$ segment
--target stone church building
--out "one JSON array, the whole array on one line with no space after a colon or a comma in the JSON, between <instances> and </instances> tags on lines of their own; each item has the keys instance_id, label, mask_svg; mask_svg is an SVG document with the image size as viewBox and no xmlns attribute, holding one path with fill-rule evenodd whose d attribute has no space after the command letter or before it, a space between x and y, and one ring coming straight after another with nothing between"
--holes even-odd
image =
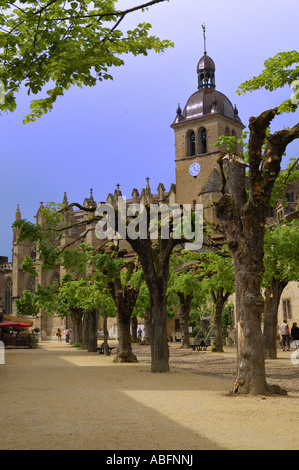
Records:
<instances>
[{"instance_id":1,"label":"stone church building","mask_svg":"<svg viewBox=\"0 0 299 470\"><path fill-rule=\"evenodd\" d=\"M140 192L134 187L132 194L132 199L126 202L144 203L189 204L203 204L205 218L212 223L216 222L215 214L209 204L220 198L221 180L216 161L225 149L213 145L221 135L234 136L239 139L244 128L237 109L225 95L216 89L215 72L216 68L214 62L205 52L197 66L198 88L189 98L183 110L179 105L174 121L171 125L174 132L175 146L175 171L176 179L167 192L162 182L153 193L148 178L145 187ZM17 243L19 229L13 229L13 251L12 262L8 262L8 258L0 255L0 307L4 308L8 314L16 314L15 299L21 297L24 289L34 292L38 283L45 286L54 281L58 281L64 273L61 265L44 273L37 267L38 276L36 279L21 270L21 264L24 256L28 255L34 259L38 257L36 247L27 242ZM284 318L288 318L290 325L296 318L299 324L299 291L297 283L290 283L283 292L279 311L279 323ZM286 193L289 204L285 207L280 200L272 210L270 221L274 222L281 219L287 213L294 210L299 201L299 183L288 186ZM57 327L64 328L66 320L62 320L56 316L49 316L42 311L34 321L35 326L41 328L42 338L47 339L54 337ZM87 213L81 210L70 210L66 216L71 220L87 219ZM107 196L107 203L114 205L121 194L119 184L115 191ZM84 200L83 206L96 208L97 204L91 191L90 196ZM95 246L100 242L93 232L89 232L87 242ZM42 225L41 211L43 204L41 203L36 215L36 223ZM77 235L69 230L65 237L65 243ZM15 216L15 220L21 219L21 213L18 205ZM236 151L242 151L240 144L236 144ZM67 197L65 193L62 203L67 204Z\"/></svg>"}]
</instances>

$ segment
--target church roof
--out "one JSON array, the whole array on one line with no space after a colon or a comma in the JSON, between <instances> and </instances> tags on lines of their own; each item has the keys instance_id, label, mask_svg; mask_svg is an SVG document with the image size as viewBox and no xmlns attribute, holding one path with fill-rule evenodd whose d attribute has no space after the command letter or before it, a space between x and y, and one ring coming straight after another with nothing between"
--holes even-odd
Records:
<instances>
[{"instance_id":1,"label":"church roof","mask_svg":"<svg viewBox=\"0 0 299 470\"><path fill-rule=\"evenodd\" d=\"M199 194L201 195L204 194L212 192L217 192L221 191L222 183L220 175L215 166L214 166L212 171L208 179L202 188Z\"/></svg>"},{"instance_id":2,"label":"church roof","mask_svg":"<svg viewBox=\"0 0 299 470\"><path fill-rule=\"evenodd\" d=\"M238 123L242 123L232 104L230 100L222 93L214 89L204 88L205 89L200 89L191 96L188 101L183 112L183 119L186 120L196 119L200 117L206 116L210 114L220 114L238 122Z\"/></svg>"}]
</instances>

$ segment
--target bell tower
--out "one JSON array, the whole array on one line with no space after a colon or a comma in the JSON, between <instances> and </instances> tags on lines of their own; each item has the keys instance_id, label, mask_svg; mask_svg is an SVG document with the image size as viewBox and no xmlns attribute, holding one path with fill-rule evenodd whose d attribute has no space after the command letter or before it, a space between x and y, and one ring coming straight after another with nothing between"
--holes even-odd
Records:
<instances>
[{"instance_id":1,"label":"bell tower","mask_svg":"<svg viewBox=\"0 0 299 470\"><path fill-rule=\"evenodd\" d=\"M183 110L178 106L175 120L171 126L174 131L175 137L176 194L176 203L181 204L188 204L201 203L208 206L208 200L220 195L219 191L221 186L220 175L217 170L218 166L217 161L221 153L225 151L223 147L213 147L221 135L235 136L237 141L241 136L244 127L238 115L238 111L224 94L216 90L215 73L216 69L214 61L207 55L206 46L205 28L203 25L204 37L204 54L197 64L198 90L190 96ZM242 151L242 147L236 143L236 151Z\"/></svg>"}]
</instances>

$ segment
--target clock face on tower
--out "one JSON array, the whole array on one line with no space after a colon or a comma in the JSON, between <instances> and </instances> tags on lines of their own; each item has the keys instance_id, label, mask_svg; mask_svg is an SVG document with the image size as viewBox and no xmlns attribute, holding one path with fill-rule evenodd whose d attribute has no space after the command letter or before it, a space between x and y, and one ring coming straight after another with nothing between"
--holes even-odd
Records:
<instances>
[{"instance_id":1,"label":"clock face on tower","mask_svg":"<svg viewBox=\"0 0 299 470\"><path fill-rule=\"evenodd\" d=\"M200 164L199 164L195 162L191 164L189 168L189 172L191 176L195 177L200 173L201 169Z\"/></svg>"}]
</instances>

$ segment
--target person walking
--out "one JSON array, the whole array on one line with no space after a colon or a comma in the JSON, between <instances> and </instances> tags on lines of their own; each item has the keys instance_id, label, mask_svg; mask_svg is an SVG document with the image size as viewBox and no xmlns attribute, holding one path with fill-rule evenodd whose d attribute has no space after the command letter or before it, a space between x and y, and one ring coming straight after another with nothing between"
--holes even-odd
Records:
<instances>
[{"instance_id":1,"label":"person walking","mask_svg":"<svg viewBox=\"0 0 299 470\"><path fill-rule=\"evenodd\" d=\"M143 329L139 328L137 334L138 332L138 336L137 340L140 344L142 337L142 330Z\"/></svg>"},{"instance_id":2,"label":"person walking","mask_svg":"<svg viewBox=\"0 0 299 470\"><path fill-rule=\"evenodd\" d=\"M66 328L65 333L65 339L66 343L70 343L69 342L70 333L68 328Z\"/></svg>"},{"instance_id":3,"label":"person walking","mask_svg":"<svg viewBox=\"0 0 299 470\"><path fill-rule=\"evenodd\" d=\"M283 350L284 352L286 347L288 352L289 350L290 340L289 327L287 321L288 320L284 320L281 326L282 345Z\"/></svg>"},{"instance_id":4,"label":"person walking","mask_svg":"<svg viewBox=\"0 0 299 470\"><path fill-rule=\"evenodd\" d=\"M297 350L299 347L299 329L297 325L298 324L294 322L291 330L292 344L292 346L296 348Z\"/></svg>"},{"instance_id":5,"label":"person walking","mask_svg":"<svg viewBox=\"0 0 299 470\"><path fill-rule=\"evenodd\" d=\"M57 338L58 336L58 341L61 342L62 342L62 333L60 329L61 328L58 328L56 334Z\"/></svg>"}]
</instances>

